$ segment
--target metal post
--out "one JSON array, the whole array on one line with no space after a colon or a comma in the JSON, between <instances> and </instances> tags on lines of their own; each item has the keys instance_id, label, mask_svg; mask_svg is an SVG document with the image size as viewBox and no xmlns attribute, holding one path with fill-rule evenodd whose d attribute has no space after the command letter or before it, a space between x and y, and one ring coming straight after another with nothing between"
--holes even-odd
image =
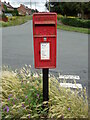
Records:
<instances>
[{"instance_id":1,"label":"metal post","mask_svg":"<svg viewBox=\"0 0 90 120\"><path fill-rule=\"evenodd\" d=\"M49 93L48 81L48 77L49 69L43 69L43 101L48 101L49 99L48 93Z\"/></svg>"},{"instance_id":2,"label":"metal post","mask_svg":"<svg viewBox=\"0 0 90 120\"><path fill-rule=\"evenodd\" d=\"M35 3L35 13L36 11L36 1Z\"/></svg>"},{"instance_id":3,"label":"metal post","mask_svg":"<svg viewBox=\"0 0 90 120\"><path fill-rule=\"evenodd\" d=\"M31 7L31 0L30 1L30 9Z\"/></svg>"},{"instance_id":4,"label":"metal post","mask_svg":"<svg viewBox=\"0 0 90 120\"><path fill-rule=\"evenodd\" d=\"M47 102L43 104L43 109L47 108L46 114L44 114L44 116L45 120L49 119L48 118L48 113L49 109L48 106L49 94L48 96L49 92L48 79L48 77L49 69L43 69L43 102L47 101Z\"/></svg>"},{"instance_id":5,"label":"metal post","mask_svg":"<svg viewBox=\"0 0 90 120\"><path fill-rule=\"evenodd\" d=\"M31 14L32 16L32 6L31 3L32 5L31 1L32 0L30 0L30 4Z\"/></svg>"}]
</instances>

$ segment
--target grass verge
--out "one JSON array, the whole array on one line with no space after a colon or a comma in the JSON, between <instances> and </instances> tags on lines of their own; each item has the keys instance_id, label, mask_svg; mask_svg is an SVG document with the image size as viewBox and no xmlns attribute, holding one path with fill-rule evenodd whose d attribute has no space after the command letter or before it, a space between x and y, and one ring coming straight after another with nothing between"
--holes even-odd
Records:
<instances>
[{"instance_id":1,"label":"grass verge","mask_svg":"<svg viewBox=\"0 0 90 120\"><path fill-rule=\"evenodd\" d=\"M8 22L0 22L0 27L4 27L13 26L20 25L32 19L32 17L30 16L17 16L13 17L9 17L8 19Z\"/></svg>"},{"instance_id":2,"label":"grass verge","mask_svg":"<svg viewBox=\"0 0 90 120\"><path fill-rule=\"evenodd\" d=\"M34 118L34 119L38 118L40 119L44 117L42 116L47 114L46 110L48 109L48 108L44 109L42 109L43 102L42 85L42 75L37 73L33 73L30 66L25 65L21 70L14 70L16 71L6 70L8 69L4 67L2 74L2 119L27 119ZM57 119L72 118L72 120L76 120L75 118L77 118L77 120L84 118L87 118L88 116L88 104L86 90L85 88L80 91L78 88L76 90L66 89L61 87L57 79L52 75L49 76L51 76L49 79L49 100L48 105L49 103L49 112L47 117L50 118L57 120Z\"/></svg>"},{"instance_id":3,"label":"grass verge","mask_svg":"<svg viewBox=\"0 0 90 120\"><path fill-rule=\"evenodd\" d=\"M69 25L58 24L57 27L59 29L69 31L78 32L88 34L90 34L90 29L77 27L67 26Z\"/></svg>"}]
</instances>

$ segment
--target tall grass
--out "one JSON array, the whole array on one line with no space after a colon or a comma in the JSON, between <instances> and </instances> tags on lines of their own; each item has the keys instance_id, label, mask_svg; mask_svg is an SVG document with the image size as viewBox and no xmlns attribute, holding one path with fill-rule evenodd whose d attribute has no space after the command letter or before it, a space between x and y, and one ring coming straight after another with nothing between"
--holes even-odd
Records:
<instances>
[{"instance_id":1,"label":"tall grass","mask_svg":"<svg viewBox=\"0 0 90 120\"><path fill-rule=\"evenodd\" d=\"M72 90L68 88L69 89L64 88L59 86L59 82L54 78L50 78L50 102L49 117L52 118L52 117L56 119L57 118L87 118L88 116L88 106L87 97L86 88L82 89L84 90L79 90L79 88L75 89L77 90Z\"/></svg>"},{"instance_id":2,"label":"tall grass","mask_svg":"<svg viewBox=\"0 0 90 120\"><path fill-rule=\"evenodd\" d=\"M3 69L2 76L2 119L23 119L38 118L40 119L44 117L43 115L47 113L46 111L47 109L48 108L44 109L42 107L43 103L42 84L42 75L37 73L32 72L31 67L31 66L24 65L26 66L19 70L12 71L5 68ZM74 91L70 89L67 89L60 87L60 85L57 79L52 75L51 76L49 79L49 103L48 101L49 111L47 117L50 118L56 119L61 118L73 118L73 120L74 120L74 118L80 119L78 118L87 118L88 116L88 103L87 98L86 89L82 89L82 91L81 91L77 88L78 89Z\"/></svg>"}]
</instances>

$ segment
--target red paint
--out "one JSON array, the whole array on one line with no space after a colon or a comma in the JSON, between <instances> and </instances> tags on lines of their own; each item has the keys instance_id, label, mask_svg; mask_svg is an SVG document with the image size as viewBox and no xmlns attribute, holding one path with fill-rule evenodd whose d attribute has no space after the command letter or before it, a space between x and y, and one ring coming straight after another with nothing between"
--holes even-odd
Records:
<instances>
[{"instance_id":1,"label":"red paint","mask_svg":"<svg viewBox=\"0 0 90 120\"><path fill-rule=\"evenodd\" d=\"M35 68L56 68L56 56L57 40L57 14L55 13L36 13L34 14L33 15L33 34L34 50L34 58ZM49 43L50 47L50 59L46 60L41 60L41 46L40 48L41 43ZM47 38L46 42L45 40L44 42L44 38Z\"/></svg>"}]
</instances>

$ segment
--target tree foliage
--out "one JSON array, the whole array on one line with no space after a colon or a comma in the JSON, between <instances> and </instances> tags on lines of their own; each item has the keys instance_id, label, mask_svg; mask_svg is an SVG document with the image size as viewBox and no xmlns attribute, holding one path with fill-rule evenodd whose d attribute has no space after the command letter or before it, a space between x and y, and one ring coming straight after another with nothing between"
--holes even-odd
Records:
<instances>
[{"instance_id":1,"label":"tree foliage","mask_svg":"<svg viewBox=\"0 0 90 120\"><path fill-rule=\"evenodd\" d=\"M6 13L10 13L14 16L18 16L19 15L17 9L12 10L14 11L8 10L4 12Z\"/></svg>"},{"instance_id":2,"label":"tree foliage","mask_svg":"<svg viewBox=\"0 0 90 120\"><path fill-rule=\"evenodd\" d=\"M10 13L14 16L18 16L19 15L17 9L18 8L14 8L13 12L12 10L8 10L6 5L4 5L5 13Z\"/></svg>"},{"instance_id":3,"label":"tree foliage","mask_svg":"<svg viewBox=\"0 0 90 120\"><path fill-rule=\"evenodd\" d=\"M49 3L50 5L50 12L55 12L59 14L66 15L77 16L78 13L85 14L89 14L90 12L90 2L46 2L46 4L45 5L48 10L49 10Z\"/></svg>"},{"instance_id":4,"label":"tree foliage","mask_svg":"<svg viewBox=\"0 0 90 120\"><path fill-rule=\"evenodd\" d=\"M36 9L31 9L31 12L32 14L36 12L36 13L40 12Z\"/></svg>"},{"instance_id":5,"label":"tree foliage","mask_svg":"<svg viewBox=\"0 0 90 120\"><path fill-rule=\"evenodd\" d=\"M3 5L3 6L5 10L6 12L7 10L7 9L6 5Z\"/></svg>"}]
</instances>

